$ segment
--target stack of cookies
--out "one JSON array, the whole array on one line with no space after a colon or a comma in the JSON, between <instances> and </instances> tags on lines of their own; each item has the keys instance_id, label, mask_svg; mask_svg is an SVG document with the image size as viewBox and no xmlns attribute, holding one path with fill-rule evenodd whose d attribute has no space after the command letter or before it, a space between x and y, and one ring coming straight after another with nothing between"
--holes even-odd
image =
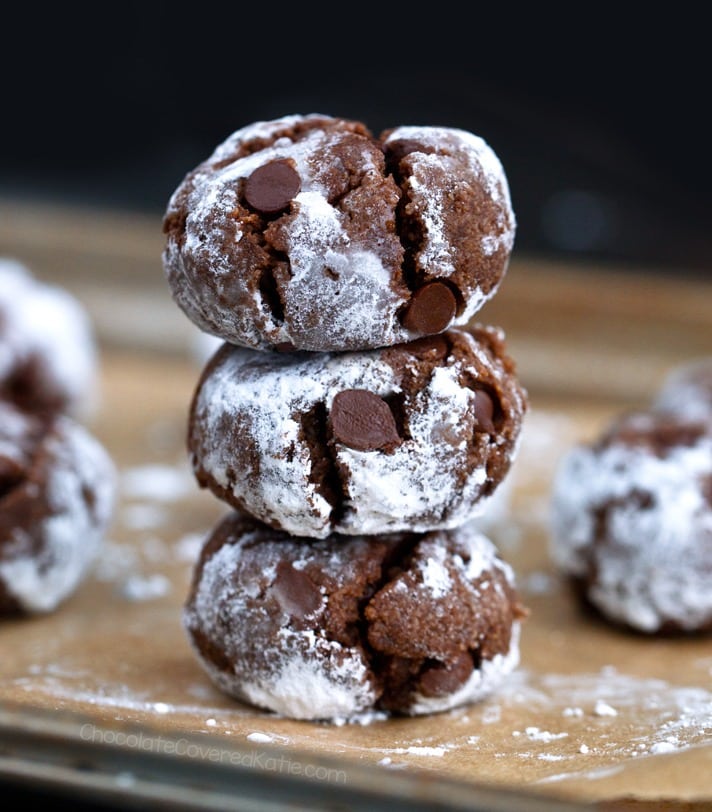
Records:
<instances>
[{"instance_id":1,"label":"stack of cookies","mask_svg":"<svg viewBox=\"0 0 712 812\"><path fill-rule=\"evenodd\" d=\"M170 199L164 221L164 269L174 300L196 326L224 342L204 366L189 408L188 447L197 482L232 508L212 531L195 566L182 620L196 656L217 686L238 699L292 718L335 720L374 710L403 714L430 714L480 699L493 691L518 663L521 608L512 569L473 523L508 473L516 454L527 401L500 328L471 323L474 315L496 292L509 263L516 228L506 178L498 158L481 138L465 131L441 127L398 127L375 138L361 122L314 114L255 123L232 134L182 180Z\"/></svg>"}]
</instances>

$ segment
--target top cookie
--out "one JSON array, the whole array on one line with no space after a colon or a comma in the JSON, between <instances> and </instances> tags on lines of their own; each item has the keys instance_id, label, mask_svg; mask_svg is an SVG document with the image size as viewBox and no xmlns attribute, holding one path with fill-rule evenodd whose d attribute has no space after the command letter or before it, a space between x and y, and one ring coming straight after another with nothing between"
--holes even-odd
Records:
<instances>
[{"instance_id":1,"label":"top cookie","mask_svg":"<svg viewBox=\"0 0 712 812\"><path fill-rule=\"evenodd\" d=\"M507 270L516 227L506 176L498 157L482 138L461 129L429 126L401 126L374 137L363 123L313 113L254 123L233 133L182 180L169 201L163 224L166 239L162 262L174 300L199 328L234 344L259 349L281 348L316 351L358 350L389 346L465 324L495 293Z\"/></svg>"}]
</instances>

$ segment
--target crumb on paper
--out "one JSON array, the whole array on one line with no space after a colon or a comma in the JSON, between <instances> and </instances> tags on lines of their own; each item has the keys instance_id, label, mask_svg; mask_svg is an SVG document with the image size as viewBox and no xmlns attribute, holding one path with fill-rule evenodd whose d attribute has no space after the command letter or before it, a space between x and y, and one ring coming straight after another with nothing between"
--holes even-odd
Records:
<instances>
[{"instance_id":1,"label":"crumb on paper","mask_svg":"<svg viewBox=\"0 0 712 812\"><path fill-rule=\"evenodd\" d=\"M162 464L148 464L124 469L121 474L121 490L124 497L130 499L166 502L175 502L192 493L195 488L195 482L187 468Z\"/></svg>"},{"instance_id":2,"label":"crumb on paper","mask_svg":"<svg viewBox=\"0 0 712 812\"><path fill-rule=\"evenodd\" d=\"M208 533L199 533L195 532L186 534L177 540L175 544L175 554L178 560L184 563L192 563L197 561L202 547L206 540Z\"/></svg>"},{"instance_id":3,"label":"crumb on paper","mask_svg":"<svg viewBox=\"0 0 712 812\"><path fill-rule=\"evenodd\" d=\"M121 595L130 601L147 601L162 597L170 592L171 588L171 582L166 576L160 573L154 573L149 575L135 574L130 575L124 582L121 588Z\"/></svg>"},{"instance_id":4,"label":"crumb on paper","mask_svg":"<svg viewBox=\"0 0 712 812\"><path fill-rule=\"evenodd\" d=\"M153 529L160 527L166 523L168 516L166 509L162 506L154 503L148 503L138 502L132 504L124 505L119 512L119 517L124 527L131 530L144 530Z\"/></svg>"},{"instance_id":5,"label":"crumb on paper","mask_svg":"<svg viewBox=\"0 0 712 812\"><path fill-rule=\"evenodd\" d=\"M262 744L273 743L274 741L273 737L267 734L258 731L254 731L245 736L248 740L254 743L260 743Z\"/></svg>"},{"instance_id":6,"label":"crumb on paper","mask_svg":"<svg viewBox=\"0 0 712 812\"><path fill-rule=\"evenodd\" d=\"M606 716L609 717L614 717L618 715L618 711L608 703L600 699L597 699L594 708L594 714L597 716L602 717Z\"/></svg>"}]
</instances>

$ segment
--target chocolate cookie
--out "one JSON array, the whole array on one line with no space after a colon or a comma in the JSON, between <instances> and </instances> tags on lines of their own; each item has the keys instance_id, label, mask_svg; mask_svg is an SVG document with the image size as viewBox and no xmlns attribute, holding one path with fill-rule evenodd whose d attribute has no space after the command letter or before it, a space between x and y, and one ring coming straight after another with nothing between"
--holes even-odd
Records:
<instances>
[{"instance_id":1,"label":"chocolate cookie","mask_svg":"<svg viewBox=\"0 0 712 812\"><path fill-rule=\"evenodd\" d=\"M53 610L74 591L84 577L95 558L113 511L115 488L115 472L113 463L103 446L84 428L68 416L59 415L47 420L22 412L9 403L0 401L0 614L17 613L43 613Z\"/></svg>"},{"instance_id":2,"label":"chocolate cookie","mask_svg":"<svg viewBox=\"0 0 712 812\"><path fill-rule=\"evenodd\" d=\"M231 512L218 524L201 552L184 610L184 626L200 663L220 689L243 701L291 718L333 720L376 708L402 714L427 714L475 701L494 691L519 661L518 639L523 609L517 597L513 572L485 537L465 526L453 531L361 537L331 537L317 541L289 536Z\"/></svg>"},{"instance_id":3,"label":"chocolate cookie","mask_svg":"<svg viewBox=\"0 0 712 812\"><path fill-rule=\"evenodd\" d=\"M97 359L93 333L88 315L80 303L66 290L40 281L33 276L25 266L14 260L0 258L0 398L13 402L22 408L34 412L64 412L76 417L87 415L94 407L97 394Z\"/></svg>"},{"instance_id":4,"label":"chocolate cookie","mask_svg":"<svg viewBox=\"0 0 712 812\"><path fill-rule=\"evenodd\" d=\"M498 288L508 266L516 227L506 177L498 157L480 137L461 129L404 125L374 137L363 123L313 113L254 123L231 134L207 159L187 174L171 196L164 218L165 246L162 263L175 302L199 328L237 345L260 349L287 346L293 349L319 351L361 350L391 345L440 332L453 325L465 325Z\"/></svg>"},{"instance_id":5,"label":"chocolate cookie","mask_svg":"<svg viewBox=\"0 0 712 812\"><path fill-rule=\"evenodd\" d=\"M197 481L225 502L274 527L293 534L322 538L334 532L350 535L451 528L476 515L507 474L517 449L527 398L498 328L477 326L468 331L452 329L440 335L385 349L347 353L265 353L224 344L206 365L193 397L189 416L188 445Z\"/></svg>"},{"instance_id":6,"label":"chocolate cookie","mask_svg":"<svg viewBox=\"0 0 712 812\"><path fill-rule=\"evenodd\" d=\"M690 421L666 413L650 411L623 416L614 421L596 442L572 448L562 460L554 481L552 512L552 556L561 571L576 581L585 599L610 621L647 633L700 630L712 627L712 434L708 423Z\"/></svg>"}]
</instances>

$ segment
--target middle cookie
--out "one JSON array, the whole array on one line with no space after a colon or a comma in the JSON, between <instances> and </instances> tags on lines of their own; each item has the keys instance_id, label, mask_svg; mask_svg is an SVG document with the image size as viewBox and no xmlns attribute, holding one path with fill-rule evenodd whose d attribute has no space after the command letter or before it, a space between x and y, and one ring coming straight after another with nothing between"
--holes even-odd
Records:
<instances>
[{"instance_id":1,"label":"middle cookie","mask_svg":"<svg viewBox=\"0 0 712 812\"><path fill-rule=\"evenodd\" d=\"M196 480L222 500L269 525L294 535L323 538L334 532L351 535L406 531L419 532L456 527L479 513L508 472L515 455L528 402L499 327L476 326L467 331L452 329L440 335L379 350L345 353L302 353L268 354L224 344L203 371L190 405L188 445Z\"/></svg>"}]
</instances>

